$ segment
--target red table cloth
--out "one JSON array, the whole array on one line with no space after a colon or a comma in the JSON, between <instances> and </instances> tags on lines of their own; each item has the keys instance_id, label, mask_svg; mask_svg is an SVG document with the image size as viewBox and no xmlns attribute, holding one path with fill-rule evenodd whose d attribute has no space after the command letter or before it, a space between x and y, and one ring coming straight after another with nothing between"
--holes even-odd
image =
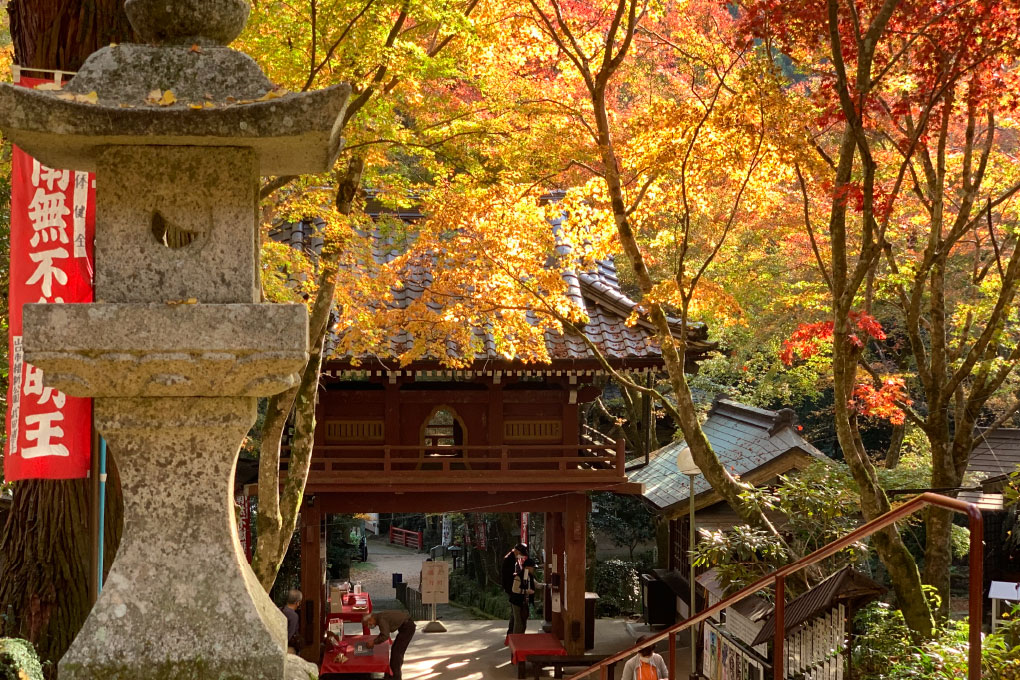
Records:
<instances>
[{"instance_id":1,"label":"red table cloth","mask_svg":"<svg viewBox=\"0 0 1020 680\"><path fill-rule=\"evenodd\" d=\"M566 651L557 637L548 633L537 633L529 634L512 634L508 636L509 645L512 663L517 664L526 661L527 657L534 655L566 655Z\"/></svg>"},{"instance_id":2,"label":"red table cloth","mask_svg":"<svg viewBox=\"0 0 1020 680\"><path fill-rule=\"evenodd\" d=\"M344 637L338 646L333 647L325 652L320 670L320 675L331 673L360 674L377 673L392 674L389 664L390 642L385 642L374 647L372 655L358 656L353 655L353 648L359 642L366 642L374 637L370 635ZM337 657L342 653L347 656L347 660L342 663L337 662Z\"/></svg>"},{"instance_id":3,"label":"red table cloth","mask_svg":"<svg viewBox=\"0 0 1020 680\"><path fill-rule=\"evenodd\" d=\"M327 614L327 629L329 622L334 621L361 623L364 616L372 612L372 604L371 599L368 593L354 594L355 601L354 604L348 604L350 596L346 596L339 612L331 612ZM363 634L367 635L370 631L368 627L363 625ZM364 609L355 609L356 605L358 607L368 607Z\"/></svg>"}]
</instances>

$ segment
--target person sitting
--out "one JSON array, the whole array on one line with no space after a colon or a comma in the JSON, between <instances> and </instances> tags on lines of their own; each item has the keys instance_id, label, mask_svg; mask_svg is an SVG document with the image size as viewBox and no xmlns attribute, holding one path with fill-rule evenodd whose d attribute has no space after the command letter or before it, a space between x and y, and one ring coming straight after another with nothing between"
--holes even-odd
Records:
<instances>
[{"instance_id":1,"label":"person sitting","mask_svg":"<svg viewBox=\"0 0 1020 680\"><path fill-rule=\"evenodd\" d=\"M649 645L639 650L638 654L627 661L623 668L621 680L662 680L669 677L668 669L661 655L654 651L654 645ZM638 642L644 641L648 637L643 637Z\"/></svg>"},{"instance_id":2,"label":"person sitting","mask_svg":"<svg viewBox=\"0 0 1020 680\"><path fill-rule=\"evenodd\" d=\"M297 611L303 598L301 591L296 589L291 589L288 593L285 604L281 609L287 620L287 637L288 653L295 654L303 646L303 642L299 634L300 620Z\"/></svg>"},{"instance_id":3,"label":"person sitting","mask_svg":"<svg viewBox=\"0 0 1020 680\"><path fill-rule=\"evenodd\" d=\"M379 633L376 637L368 641L367 645L370 649L389 640L391 633L396 631L397 635L391 647L389 662L392 680L401 680L401 668L406 650L415 632L416 626L406 611L392 610L385 610L365 615L362 620L363 625L370 628L378 627Z\"/></svg>"}]
</instances>

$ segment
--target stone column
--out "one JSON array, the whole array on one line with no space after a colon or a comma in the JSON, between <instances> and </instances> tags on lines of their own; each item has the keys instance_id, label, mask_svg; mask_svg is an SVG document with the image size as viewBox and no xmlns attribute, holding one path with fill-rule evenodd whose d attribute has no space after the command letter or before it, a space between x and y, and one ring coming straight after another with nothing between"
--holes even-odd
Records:
<instances>
[{"instance_id":1,"label":"stone column","mask_svg":"<svg viewBox=\"0 0 1020 680\"><path fill-rule=\"evenodd\" d=\"M95 172L97 201L95 304L24 306L25 361L43 369L45 384L69 395L95 398L96 425L117 457L124 488L125 526L121 546L101 597L60 665L60 680L279 680L284 674L286 621L258 584L239 548L231 492L233 467L244 436L255 419L255 398L279 393L297 384L308 357L307 313L303 305L260 304L257 222L258 178L329 171L342 143L343 114L351 89L345 85L307 93L279 92L251 58L226 46L242 32L249 10L248 0L127 0L124 6L142 44L109 45L93 53L61 93L0 84L0 126L8 138L50 167Z\"/></svg>"},{"instance_id":2,"label":"stone column","mask_svg":"<svg viewBox=\"0 0 1020 680\"><path fill-rule=\"evenodd\" d=\"M95 421L117 457L125 500L123 539L100 598L60 667L61 678L103 678L107 680L164 680L170 678L282 678L286 631L284 618L263 591L240 551L232 506L233 471L240 445L256 417L254 397L197 399L179 398L137 399L104 398L95 400Z\"/></svg>"}]
</instances>

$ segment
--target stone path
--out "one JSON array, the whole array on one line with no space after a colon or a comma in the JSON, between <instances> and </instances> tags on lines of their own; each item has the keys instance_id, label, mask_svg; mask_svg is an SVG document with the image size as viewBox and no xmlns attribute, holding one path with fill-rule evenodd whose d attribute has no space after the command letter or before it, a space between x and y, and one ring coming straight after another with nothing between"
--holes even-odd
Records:
<instances>
[{"instance_id":1,"label":"stone path","mask_svg":"<svg viewBox=\"0 0 1020 680\"><path fill-rule=\"evenodd\" d=\"M467 610L449 605L440 605L437 617L446 623L448 633L424 633L422 622L408 650L404 666L404 677L408 680L499 680L516 678L516 669L510 664L509 653L503 644L507 622L500 620L478 620ZM371 594L376 610L401 608L392 585L392 573L401 573L412 587L418 587L421 564L428 556L409 549L390 545L383 538L370 538L368 546L369 562L352 564L351 582L361 582L364 589ZM608 654L633 645L636 632L622 619L599 619L596 623L596 647L591 653ZM688 651L682 648L678 652L676 678L686 678L688 674Z\"/></svg>"},{"instance_id":2,"label":"stone path","mask_svg":"<svg viewBox=\"0 0 1020 680\"><path fill-rule=\"evenodd\" d=\"M363 589L371 595L374 609L379 610L404 608L396 598L396 592L392 585L392 573L401 573L404 581L414 588L419 588L421 564L429 555L408 548L390 545L384 537L370 537L368 544L368 563L353 562L350 579L352 583L361 582ZM475 620L479 618L466 609L451 605L438 605L437 618L442 621L459 620Z\"/></svg>"}]
</instances>

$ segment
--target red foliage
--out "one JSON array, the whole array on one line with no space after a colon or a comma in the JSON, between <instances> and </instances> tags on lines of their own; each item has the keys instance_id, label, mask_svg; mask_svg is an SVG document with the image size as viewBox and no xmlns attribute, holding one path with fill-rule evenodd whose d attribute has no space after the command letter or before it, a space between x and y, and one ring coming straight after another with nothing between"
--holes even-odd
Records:
<instances>
[{"instance_id":1,"label":"red foliage","mask_svg":"<svg viewBox=\"0 0 1020 680\"><path fill-rule=\"evenodd\" d=\"M902 425L905 420L905 414L900 405L909 405L913 402L908 397L903 379L898 377L884 378L880 387L877 391L871 383L858 383L855 387L851 405L858 414L865 416L886 419L895 425Z\"/></svg>"},{"instance_id":2,"label":"red foliage","mask_svg":"<svg viewBox=\"0 0 1020 680\"><path fill-rule=\"evenodd\" d=\"M796 358L805 359L815 355L824 347L832 342L834 330L834 325L832 321L801 324L784 343L780 356L784 364L791 365ZM849 317L851 322L861 331L874 340L882 341L887 337L881 325L875 317L865 312L850 312ZM864 343L860 339L857 334L851 333L849 337L851 342L858 347L863 347Z\"/></svg>"}]
</instances>

